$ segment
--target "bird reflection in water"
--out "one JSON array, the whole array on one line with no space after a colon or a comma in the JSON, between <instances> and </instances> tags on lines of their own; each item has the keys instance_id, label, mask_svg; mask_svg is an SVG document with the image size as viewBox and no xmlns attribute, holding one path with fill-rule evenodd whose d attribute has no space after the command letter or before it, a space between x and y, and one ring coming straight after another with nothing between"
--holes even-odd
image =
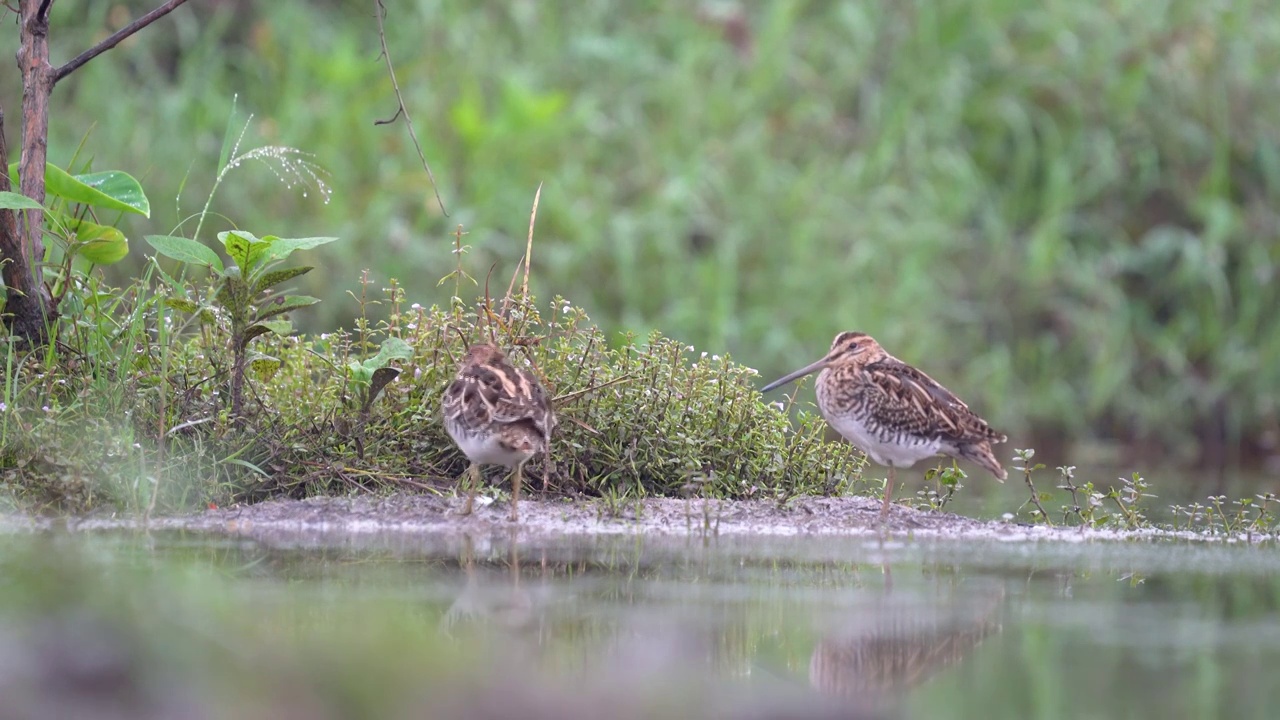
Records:
<instances>
[{"instance_id":1,"label":"bird reflection in water","mask_svg":"<svg viewBox=\"0 0 1280 720\"><path fill-rule=\"evenodd\" d=\"M552 580L566 575L577 579L592 575L594 561L541 559L541 583L528 583L539 564L526 562L522 577L519 545L513 536L505 549L508 578L484 570L485 560L476 561L476 541L466 537L457 563L466 580L461 591L441 620L441 630L458 640L461 647L473 647L478 635L487 635L491 652L483 675L451 682L449 692L433 696L434 716L443 720L516 717L527 720L609 717L618 720L646 718L729 718L812 720L869 720L891 717L858 704L816 693L797 678L768 678L742 672L741 661L750 666L746 627L713 611L633 608L623 615L595 614L585 620L579 612L564 616L568 606Z\"/></svg>"},{"instance_id":2,"label":"bird reflection in water","mask_svg":"<svg viewBox=\"0 0 1280 720\"><path fill-rule=\"evenodd\" d=\"M1005 593L1003 585L994 586L973 596L938 598L895 596L892 589L892 570L884 564L885 593L854 615L833 623L816 645L810 658L809 677L811 686L823 694L843 698L865 707L887 708L896 705L906 694L943 670L961 661L988 637L1001 631L1000 612L1003 607Z\"/></svg>"},{"instance_id":3,"label":"bird reflection in water","mask_svg":"<svg viewBox=\"0 0 1280 720\"><path fill-rule=\"evenodd\" d=\"M450 637L464 626L473 629L486 628L508 633L517 633L530 627L535 619L533 597L521 584L519 548L513 528L507 543L507 562L509 578L507 582L481 582L482 572L476 568L475 538L469 533L463 534L461 552L458 562L465 579L464 587L441 619L440 630Z\"/></svg>"}]
</instances>

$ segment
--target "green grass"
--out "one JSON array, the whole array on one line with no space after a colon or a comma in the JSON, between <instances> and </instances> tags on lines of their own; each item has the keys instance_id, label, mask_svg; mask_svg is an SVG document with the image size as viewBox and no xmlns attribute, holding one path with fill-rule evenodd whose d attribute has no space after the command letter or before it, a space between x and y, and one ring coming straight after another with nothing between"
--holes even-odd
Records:
<instances>
[{"instance_id":1,"label":"green grass","mask_svg":"<svg viewBox=\"0 0 1280 720\"><path fill-rule=\"evenodd\" d=\"M285 496L402 490L445 493L465 468L465 460L442 430L439 402L468 343L494 338L544 379L560 417L549 464L535 462L535 474L558 492L619 499L653 494L774 499L780 503L800 494L843 493L861 485L862 456L850 447L824 440L825 423L815 414L802 412L797 427L781 403L765 404L754 387L755 371L721 356L702 353L657 333L611 343L582 309L559 297L543 305L514 296L427 308L406 302L394 279L384 295L369 287L354 296L360 313L353 329L309 337L262 335L250 352L279 362L252 366L246 382L244 412L234 411L230 321L224 312L187 315L171 309L177 296L194 306L215 293L222 280L189 281L178 289L152 280L149 274L130 288L112 293L114 315L86 314L65 326L92 325L86 351L71 342L51 352L23 351L6 342L9 377L3 430L13 437L0 468L0 484L17 510L82 511L108 506L145 514ZM399 376L381 388L370 374L379 364L391 366ZM393 361L375 362L380 347L404 348ZM369 318L378 306L387 310L385 321Z\"/></svg>"},{"instance_id":2,"label":"green grass","mask_svg":"<svg viewBox=\"0 0 1280 720\"><path fill-rule=\"evenodd\" d=\"M1276 308L1280 100L1267 84L1280 72L1280 19L1264 3L1109 3L917 2L749 4L752 52L741 55L718 24L688 5L611 1L582 8L418 3L391 8L388 44L451 217L442 217L403 127L374 127L395 108L367 2L239 4L186 8L62 82L54 94L51 160L67 162L87 130L94 167L132 171L154 195L152 220L124 219L135 253L109 280L121 286L144 269L142 234L193 231L193 216L212 192L229 111L254 112L246 145L283 144L313 152L334 192L327 203L255 163L238 168L216 196L202 239L234 223L263 232L344 237L322 253L299 289L330 300L297 319L312 333L350 326L356 310L339 299L369 267L375 288L400 277L409 302L447 306L451 287L434 284L453 265L451 232L463 224L473 267L510 271L522 253L527 209L536 186L543 183L533 295L568 297L591 314L615 350L624 334L670 336L774 375L815 358L839 329L859 328L949 385L1023 447L1093 439L1132 441L1180 463L1201 454L1231 460L1264 447L1277 422L1280 344ZM67 2L54 6L54 58L65 59L149 4ZM0 77L0 102L16 118L16 72ZM0 34L0 56L13 51L13 31Z\"/></svg>"},{"instance_id":3,"label":"green grass","mask_svg":"<svg viewBox=\"0 0 1280 720\"><path fill-rule=\"evenodd\" d=\"M231 98L256 115L250 135L314 152L334 190L331 202L280 189L272 172L247 167L213 208L262 231L341 235L302 289L331 297L358 284L357 268L369 267L377 284L396 275L419 303L448 302L433 282L451 262L448 234L461 222L482 266L512 267L522 250L523 216L538 182L544 183L537 296L571 296L608 329L645 335L654 328L774 374L813 358L839 329L860 328L909 361L923 364L1023 442L1096 437L1151 442L1183 455L1253 448L1274 425L1280 375L1276 285L1280 102L1266 84L1280 71L1280 19L1263 3L1117 2L1095 5L974 0L960 3L776 3L750 5L751 57L740 56L719 25L688 5L610 1L579 8L555 5L476 8L458 3L397 5L390 11L388 44L451 217L442 217L403 128L373 126L395 109L367 2L245 5L240 14L194 7L85 67L55 93L51 159L65 161L89 125L96 166L127 168L164 193L182 187L180 207L164 197L150 223L130 220L133 237L177 226L207 196ZM119 22L119 8L146 4L64 2L54 8L54 55L67 56ZM305 319L312 331L350 324L350 307L333 302ZM14 73L0 81L6 108L17 109Z\"/></svg>"}]
</instances>

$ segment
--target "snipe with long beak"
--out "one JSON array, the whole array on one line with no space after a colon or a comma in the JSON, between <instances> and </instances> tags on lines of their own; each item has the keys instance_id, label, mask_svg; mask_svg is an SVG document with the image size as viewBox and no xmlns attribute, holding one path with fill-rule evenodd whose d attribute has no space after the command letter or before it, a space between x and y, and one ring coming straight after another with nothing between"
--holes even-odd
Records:
<instances>
[{"instance_id":1,"label":"snipe with long beak","mask_svg":"<svg viewBox=\"0 0 1280 720\"><path fill-rule=\"evenodd\" d=\"M950 391L918 369L890 355L871 336L857 332L842 332L835 337L826 356L763 387L763 393L816 371L820 371L816 384L818 406L827 423L874 461L889 468L881 517L886 518L892 498L896 467L908 467L925 458L940 455L973 461L1003 481L1008 475L993 454L991 444L1005 442L1006 436L996 431Z\"/></svg>"},{"instance_id":2,"label":"snipe with long beak","mask_svg":"<svg viewBox=\"0 0 1280 720\"><path fill-rule=\"evenodd\" d=\"M547 394L533 373L515 367L497 347L491 344L477 344L469 347L454 380L445 391L442 407L446 431L471 463L467 471L468 495L462 514L471 514L480 478L480 466L486 464L501 465L511 470L512 485L511 520L518 521L518 505L525 463L535 455L546 450L556 420Z\"/></svg>"}]
</instances>

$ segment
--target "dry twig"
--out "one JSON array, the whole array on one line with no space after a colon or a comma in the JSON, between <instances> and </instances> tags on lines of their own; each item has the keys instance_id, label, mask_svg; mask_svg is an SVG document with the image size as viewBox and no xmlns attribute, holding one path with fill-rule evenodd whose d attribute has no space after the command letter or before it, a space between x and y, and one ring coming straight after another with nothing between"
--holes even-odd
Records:
<instances>
[{"instance_id":1,"label":"dry twig","mask_svg":"<svg viewBox=\"0 0 1280 720\"><path fill-rule=\"evenodd\" d=\"M376 14L381 51L381 55L385 62L398 104L397 112L388 120L375 120L374 125L384 125L394 123L399 117L403 116L413 143L430 181L438 204L444 216L449 217L434 177L417 136L411 117L405 105L394 70L387 45L384 24L386 10L383 0L375 0L377 8Z\"/></svg>"}]
</instances>

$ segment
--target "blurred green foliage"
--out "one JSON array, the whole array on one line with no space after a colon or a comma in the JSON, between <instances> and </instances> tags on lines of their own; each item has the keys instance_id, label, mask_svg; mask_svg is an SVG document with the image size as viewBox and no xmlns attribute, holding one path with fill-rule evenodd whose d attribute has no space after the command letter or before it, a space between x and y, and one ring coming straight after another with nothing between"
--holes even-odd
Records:
<instances>
[{"instance_id":1,"label":"blurred green foliage","mask_svg":"<svg viewBox=\"0 0 1280 720\"><path fill-rule=\"evenodd\" d=\"M300 289L327 298L357 286L360 268L407 282L411 301L446 303L450 287L434 284L452 265L450 231L462 224L479 268L496 261L504 279L522 254L531 198L542 181L533 294L573 298L610 332L652 330L738 358L769 376L814 359L840 329L863 329L903 359L923 366L1024 444L1102 437L1148 442L1178 453L1267 447L1276 440L1280 358L1275 270L1278 259L1280 16L1265 2L1195 0L1019 3L1011 0L722 3L629 2L389 3L388 41L402 89L450 214L442 216L403 126L374 127L395 112L395 98L380 57L372 2L256 3L226 0L192 4L70 76L54 93L50 160L66 163L87 129L95 168L121 168L140 178L155 200L152 221L123 220L130 238L173 231L209 195L232 101L255 114L249 135L313 152L334 191L328 203L288 188L259 166L223 187L213 208L263 232L341 236ZM151 6L151 0L111 3L65 0L54 5L52 40L55 61L64 61ZM0 75L0 104L9 111L10 148L17 147L18 73ZM309 320L317 331L351 323L351 304L325 302ZM0 32L0 57L13 57L17 33Z\"/></svg>"}]
</instances>

